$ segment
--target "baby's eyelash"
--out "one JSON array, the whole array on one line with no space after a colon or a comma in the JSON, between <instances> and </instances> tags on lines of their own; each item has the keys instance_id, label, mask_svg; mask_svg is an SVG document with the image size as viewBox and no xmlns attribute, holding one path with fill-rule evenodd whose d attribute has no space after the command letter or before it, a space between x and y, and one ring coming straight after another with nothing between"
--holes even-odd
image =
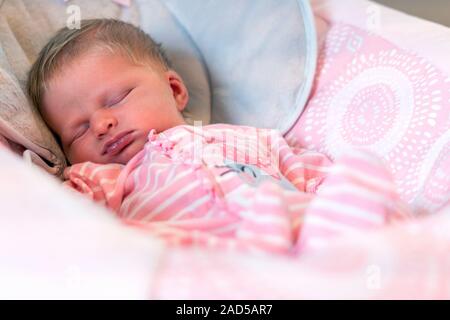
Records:
<instances>
[{"instance_id":1,"label":"baby's eyelash","mask_svg":"<svg viewBox=\"0 0 450 320\"><path fill-rule=\"evenodd\" d=\"M124 93L120 95L116 98L110 103L108 103L108 106L113 106L120 102L124 99L125 99L126 95L127 97L128 95L133 89L130 89L124 92Z\"/></svg>"}]
</instances>

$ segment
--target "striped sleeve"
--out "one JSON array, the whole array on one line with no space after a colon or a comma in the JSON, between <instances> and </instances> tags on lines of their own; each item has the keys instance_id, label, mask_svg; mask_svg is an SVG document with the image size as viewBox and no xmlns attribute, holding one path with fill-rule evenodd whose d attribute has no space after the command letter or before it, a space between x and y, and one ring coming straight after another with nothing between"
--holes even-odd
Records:
<instances>
[{"instance_id":1,"label":"striped sleeve","mask_svg":"<svg viewBox=\"0 0 450 320\"><path fill-rule=\"evenodd\" d=\"M365 151L359 150L355 150L338 158L326 180L306 211L304 223L302 227L302 240L299 244L299 248L323 247L330 244L330 239L338 235L348 235L365 230L370 230L382 227L389 223L406 220L413 216L401 200L396 190L395 184L388 170L377 157Z\"/></svg>"},{"instance_id":2,"label":"striped sleeve","mask_svg":"<svg viewBox=\"0 0 450 320\"><path fill-rule=\"evenodd\" d=\"M84 162L67 168L64 172L64 179L66 179L64 185L86 195L93 200L99 203L104 204L115 211L118 206L117 199L122 193L117 187L118 178L124 166L120 164L97 164L90 162Z\"/></svg>"},{"instance_id":3,"label":"striped sleeve","mask_svg":"<svg viewBox=\"0 0 450 320\"><path fill-rule=\"evenodd\" d=\"M328 157L321 153L300 148L289 146L285 139L280 135L278 142L273 145L277 147L277 151L279 162L279 168L284 177L285 177L299 190L304 192L315 193L325 177L326 177L332 163Z\"/></svg>"}]
</instances>

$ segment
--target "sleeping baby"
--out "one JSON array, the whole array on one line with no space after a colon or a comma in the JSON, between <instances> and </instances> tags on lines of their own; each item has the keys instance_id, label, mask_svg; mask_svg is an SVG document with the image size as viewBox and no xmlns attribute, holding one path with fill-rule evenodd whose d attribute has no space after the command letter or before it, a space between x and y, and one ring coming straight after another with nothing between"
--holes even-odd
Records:
<instances>
[{"instance_id":1,"label":"sleeping baby","mask_svg":"<svg viewBox=\"0 0 450 320\"><path fill-rule=\"evenodd\" d=\"M387 175L382 166L363 152L341 159L335 171L326 155L290 146L278 131L226 124L188 125L182 116L189 99L188 90L179 74L173 70L161 47L141 30L127 23L110 19L83 20L80 29L61 29L41 51L29 74L28 91L30 97L57 138L71 165L65 172L66 185L105 205L124 222L141 227L171 243L204 246L276 252L290 252L326 244L328 240L343 232L355 232L381 226L396 213L396 196L392 191L371 182L371 177L354 179L355 171ZM338 190L348 187L360 194L377 192L379 199L366 206L362 201L358 210L342 203L359 199L343 199Z\"/></svg>"}]
</instances>

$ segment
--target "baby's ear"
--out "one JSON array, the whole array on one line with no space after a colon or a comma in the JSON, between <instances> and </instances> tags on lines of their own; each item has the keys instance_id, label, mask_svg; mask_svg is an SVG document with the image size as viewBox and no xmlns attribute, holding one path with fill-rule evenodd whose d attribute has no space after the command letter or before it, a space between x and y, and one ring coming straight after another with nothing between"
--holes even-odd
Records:
<instances>
[{"instance_id":1,"label":"baby's ear","mask_svg":"<svg viewBox=\"0 0 450 320\"><path fill-rule=\"evenodd\" d=\"M187 104L189 100L189 94L187 88L184 83L180 75L176 72L172 70L165 72L171 88L173 96L177 104L177 107L180 112L183 111Z\"/></svg>"}]
</instances>

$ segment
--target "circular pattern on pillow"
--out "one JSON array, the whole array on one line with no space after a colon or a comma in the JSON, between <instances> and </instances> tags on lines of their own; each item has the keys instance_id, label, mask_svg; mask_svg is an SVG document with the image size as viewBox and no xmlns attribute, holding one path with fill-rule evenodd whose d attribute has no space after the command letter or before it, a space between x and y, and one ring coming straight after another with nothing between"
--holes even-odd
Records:
<instances>
[{"instance_id":1,"label":"circular pattern on pillow","mask_svg":"<svg viewBox=\"0 0 450 320\"><path fill-rule=\"evenodd\" d=\"M348 73L348 79L342 78L342 88L336 87L336 91L330 91L331 99L327 117L327 127L331 129L327 133L326 145L330 153L337 156L341 151L351 147L365 147L382 154L390 152L402 138L410 123L413 111L413 89L407 76L397 69L390 67L369 67L359 66L364 71L357 74ZM358 66L356 68L350 70L358 70Z\"/></svg>"},{"instance_id":2,"label":"circular pattern on pillow","mask_svg":"<svg viewBox=\"0 0 450 320\"><path fill-rule=\"evenodd\" d=\"M403 199L413 204L413 208L418 212L433 212L450 200L450 193L447 169L449 164L450 96L450 78L429 61L412 52L406 51L374 34L347 24L337 23L331 25L325 41L324 48L319 57L318 71L316 75L314 93L304 113L288 136L289 140L296 140L296 144L323 152L333 158L350 149L357 148L368 150L380 157L391 171L399 193Z\"/></svg>"}]
</instances>

